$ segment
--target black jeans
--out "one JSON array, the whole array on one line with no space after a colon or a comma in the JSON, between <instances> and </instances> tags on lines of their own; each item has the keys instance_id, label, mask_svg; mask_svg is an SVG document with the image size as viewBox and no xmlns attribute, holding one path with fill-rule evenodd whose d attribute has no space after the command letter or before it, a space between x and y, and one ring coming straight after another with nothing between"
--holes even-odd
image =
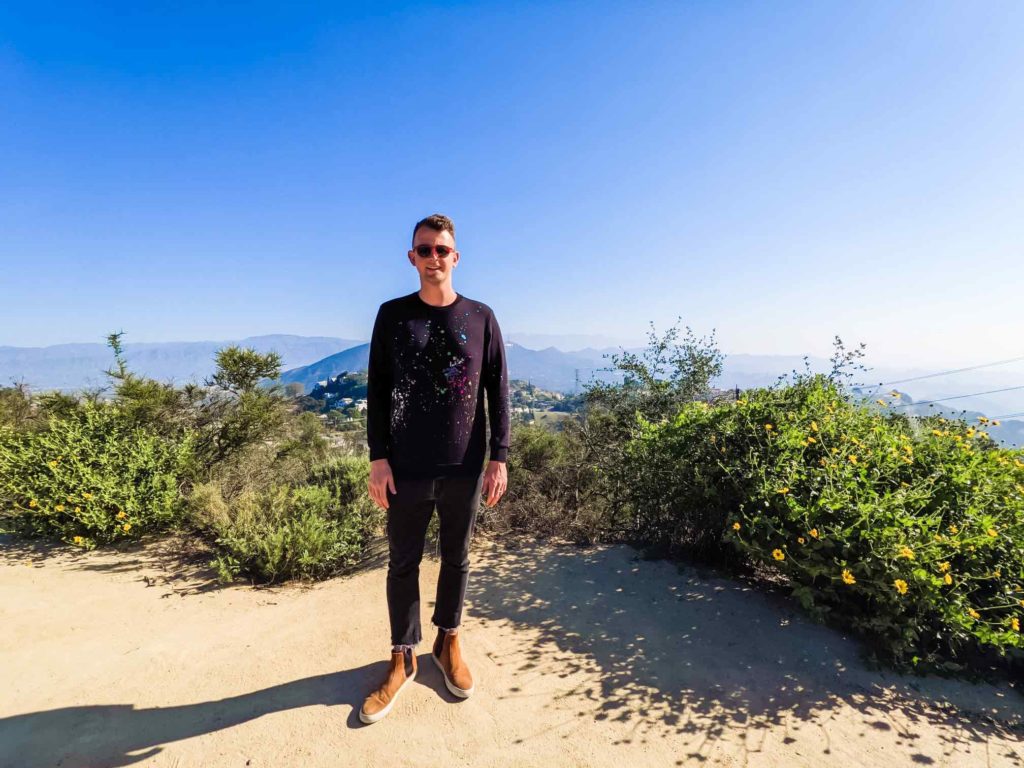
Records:
<instances>
[{"instance_id":1,"label":"black jeans","mask_svg":"<svg viewBox=\"0 0 1024 768\"><path fill-rule=\"evenodd\" d=\"M424 548L426 531L436 503L440 527L439 536L441 563L434 610L430 621L437 627L454 628L460 625L469 568L469 550L481 494L483 471L473 476L444 476L431 479L395 478L395 494L388 488L387 532L389 544L389 561L387 577L387 593L392 645L417 645L422 639L420 613L419 568Z\"/></svg>"}]
</instances>

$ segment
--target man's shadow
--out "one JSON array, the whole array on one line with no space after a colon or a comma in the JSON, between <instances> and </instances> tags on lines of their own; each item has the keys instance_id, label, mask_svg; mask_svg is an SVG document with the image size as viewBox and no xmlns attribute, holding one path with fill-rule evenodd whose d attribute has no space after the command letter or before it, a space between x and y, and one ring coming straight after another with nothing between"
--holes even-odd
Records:
<instances>
[{"instance_id":1,"label":"man's shadow","mask_svg":"<svg viewBox=\"0 0 1024 768\"><path fill-rule=\"evenodd\" d=\"M163 750L162 745L227 728L275 712L317 705L350 707L346 725L350 728L368 727L360 721L358 713L364 699L386 675L388 661L378 661L361 667L297 680L228 698L185 705L138 709L130 704L72 706L0 718L0 767L5 768L107 768L130 765L151 758ZM446 690L440 673L429 660L429 650L417 655L418 670L415 682L429 687L448 703L463 701Z\"/></svg>"}]
</instances>

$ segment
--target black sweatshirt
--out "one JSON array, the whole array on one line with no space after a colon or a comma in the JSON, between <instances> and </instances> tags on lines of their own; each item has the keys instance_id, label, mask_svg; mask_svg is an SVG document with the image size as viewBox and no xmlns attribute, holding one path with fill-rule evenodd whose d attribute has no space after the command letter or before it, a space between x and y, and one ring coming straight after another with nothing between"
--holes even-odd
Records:
<instances>
[{"instance_id":1,"label":"black sweatshirt","mask_svg":"<svg viewBox=\"0 0 1024 768\"><path fill-rule=\"evenodd\" d=\"M395 477L423 478L450 475L474 475L482 471L486 446L484 392L490 424L489 458L505 462L509 446L510 414L505 345L491 307L458 294L454 302L444 307L429 306L416 292L380 304L370 343L367 402L367 439L371 461L387 457Z\"/></svg>"}]
</instances>

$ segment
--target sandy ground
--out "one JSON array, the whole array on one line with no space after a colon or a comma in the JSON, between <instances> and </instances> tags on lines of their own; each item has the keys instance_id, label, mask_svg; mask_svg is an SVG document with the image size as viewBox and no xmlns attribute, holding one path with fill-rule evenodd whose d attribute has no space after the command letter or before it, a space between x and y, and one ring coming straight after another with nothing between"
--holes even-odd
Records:
<instances>
[{"instance_id":1,"label":"sandy ground","mask_svg":"<svg viewBox=\"0 0 1024 768\"><path fill-rule=\"evenodd\" d=\"M857 645L838 633L804 620L786 599L660 561L642 561L627 547L581 549L557 545L499 546L477 534L464 618L464 653L476 680L477 692L465 702L450 695L428 657L437 562L429 552L421 570L423 627L419 675L385 721L363 726L356 712L383 674L389 652L384 565L380 560L355 574L316 584L273 588L219 587L201 557L188 559L182 540L165 540L104 553L0 542L0 765L20 768L100 766L587 766L1018 766L1024 761L1024 698L1016 689L868 671L858 660Z\"/></svg>"}]
</instances>

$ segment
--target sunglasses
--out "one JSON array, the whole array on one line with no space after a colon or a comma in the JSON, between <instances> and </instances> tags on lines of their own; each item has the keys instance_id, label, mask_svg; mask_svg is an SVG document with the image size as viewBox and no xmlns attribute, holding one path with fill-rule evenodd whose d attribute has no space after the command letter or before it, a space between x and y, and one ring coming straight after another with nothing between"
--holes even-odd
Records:
<instances>
[{"instance_id":1,"label":"sunglasses","mask_svg":"<svg viewBox=\"0 0 1024 768\"><path fill-rule=\"evenodd\" d=\"M417 255L422 258L429 258L435 250L439 258L444 258L451 254L455 249L442 245L435 246L425 245L419 245L414 250Z\"/></svg>"}]
</instances>

